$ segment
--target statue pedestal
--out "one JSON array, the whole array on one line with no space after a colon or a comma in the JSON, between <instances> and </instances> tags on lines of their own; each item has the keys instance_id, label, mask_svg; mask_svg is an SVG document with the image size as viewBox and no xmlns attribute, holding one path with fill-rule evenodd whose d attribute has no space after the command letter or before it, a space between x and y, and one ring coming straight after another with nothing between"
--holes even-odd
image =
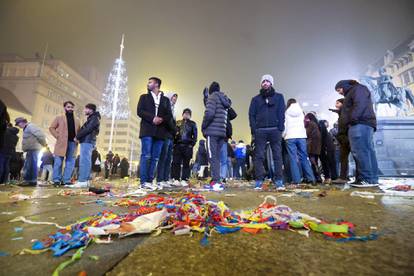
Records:
<instances>
[{"instance_id":1,"label":"statue pedestal","mask_svg":"<svg viewBox=\"0 0 414 276\"><path fill-rule=\"evenodd\" d=\"M388 104L384 103L380 104L378 104L377 107L376 113L377 117L384 117L389 118L387 117L392 117L394 118L398 116L398 110L395 105Z\"/></svg>"},{"instance_id":2,"label":"statue pedestal","mask_svg":"<svg viewBox=\"0 0 414 276\"><path fill-rule=\"evenodd\" d=\"M383 176L414 176L414 117L377 117L377 130L374 136L374 141L380 174Z\"/></svg>"}]
</instances>

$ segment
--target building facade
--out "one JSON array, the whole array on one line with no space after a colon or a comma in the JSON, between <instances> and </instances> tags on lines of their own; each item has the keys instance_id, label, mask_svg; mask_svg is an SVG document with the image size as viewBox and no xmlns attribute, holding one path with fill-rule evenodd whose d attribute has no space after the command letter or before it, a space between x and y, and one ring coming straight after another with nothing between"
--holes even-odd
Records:
<instances>
[{"instance_id":1,"label":"building facade","mask_svg":"<svg viewBox=\"0 0 414 276\"><path fill-rule=\"evenodd\" d=\"M23 116L40 127L45 133L47 137L47 143L53 151L55 140L49 132L48 128L56 116L63 113L63 103L69 100L75 103L75 114L82 122L86 119L82 111L86 103L94 103L99 106L100 104L103 84L93 83L81 75L68 65L59 60L53 59L46 59L44 62L40 59L31 59L25 58L15 55L0 55L0 94L2 99L6 104L11 115L12 120L19 116Z\"/></svg>"},{"instance_id":2,"label":"building facade","mask_svg":"<svg viewBox=\"0 0 414 276\"><path fill-rule=\"evenodd\" d=\"M137 115L131 114L128 119L122 120L115 120L114 132L113 136L112 145L112 152L119 155L121 159L124 157L133 162L136 167L139 158L140 150L141 146L139 136L139 121ZM109 150L109 144L112 119L102 116L101 124L100 137L98 141L98 147L106 154Z\"/></svg>"}]
</instances>

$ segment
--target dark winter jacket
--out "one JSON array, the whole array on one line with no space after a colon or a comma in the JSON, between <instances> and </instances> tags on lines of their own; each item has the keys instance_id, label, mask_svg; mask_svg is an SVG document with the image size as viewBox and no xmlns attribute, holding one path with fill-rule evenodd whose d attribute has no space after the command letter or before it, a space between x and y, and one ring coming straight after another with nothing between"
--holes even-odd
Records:
<instances>
[{"instance_id":1,"label":"dark winter jacket","mask_svg":"<svg viewBox=\"0 0 414 276\"><path fill-rule=\"evenodd\" d=\"M319 128L321 135L321 151L327 152L331 152L335 150L335 146L333 142L333 139L331 135L328 131L323 121L320 121L319 124Z\"/></svg>"},{"instance_id":2,"label":"dark winter jacket","mask_svg":"<svg viewBox=\"0 0 414 276\"><path fill-rule=\"evenodd\" d=\"M4 141L4 136L7 128L7 124L11 121L10 120L9 114L8 114L6 105L0 99L0 149L3 145Z\"/></svg>"},{"instance_id":3,"label":"dark winter jacket","mask_svg":"<svg viewBox=\"0 0 414 276\"><path fill-rule=\"evenodd\" d=\"M174 107L171 103L171 98L175 95L177 94L173 93L165 93L167 94L162 94L164 95L169 99L172 112L172 115L170 120L166 123L167 131L166 138L172 140L174 139L177 132L176 123L177 125L174 114Z\"/></svg>"},{"instance_id":4,"label":"dark winter jacket","mask_svg":"<svg viewBox=\"0 0 414 276\"><path fill-rule=\"evenodd\" d=\"M208 164L208 158L206 149L205 140L200 140L198 149L196 157L196 163L197 163L202 166L207 166Z\"/></svg>"},{"instance_id":5,"label":"dark winter jacket","mask_svg":"<svg viewBox=\"0 0 414 276\"><path fill-rule=\"evenodd\" d=\"M88 117L86 122L85 122L77 133L76 138L80 143L90 143L95 144L96 142L97 135L99 134L101 116L100 116L99 112L95 112L88 116Z\"/></svg>"},{"instance_id":6,"label":"dark winter jacket","mask_svg":"<svg viewBox=\"0 0 414 276\"><path fill-rule=\"evenodd\" d=\"M15 127L8 127L5 132L4 137L4 141L3 146L0 150L0 153L11 156L15 154L17 144L19 139L18 135L19 129Z\"/></svg>"},{"instance_id":7,"label":"dark winter jacket","mask_svg":"<svg viewBox=\"0 0 414 276\"><path fill-rule=\"evenodd\" d=\"M231 121L235 119L237 117L237 113L235 111L231 106L228 110L228 117L226 130L226 134L228 139L232 139L233 133L233 129Z\"/></svg>"},{"instance_id":8,"label":"dark winter jacket","mask_svg":"<svg viewBox=\"0 0 414 276\"><path fill-rule=\"evenodd\" d=\"M254 137L256 130L261 129L277 128L280 131L284 131L285 118L285 114L286 108L284 98L282 94L276 92L272 86L269 92L265 91L262 89L260 90L260 94L252 98L249 109L249 120L250 124L251 132Z\"/></svg>"},{"instance_id":9,"label":"dark winter jacket","mask_svg":"<svg viewBox=\"0 0 414 276\"><path fill-rule=\"evenodd\" d=\"M311 121L305 121L305 125L307 136L307 148L308 154L319 155L320 155L322 142L321 139L321 134L318 126L315 122Z\"/></svg>"},{"instance_id":10,"label":"dark winter jacket","mask_svg":"<svg viewBox=\"0 0 414 276\"><path fill-rule=\"evenodd\" d=\"M234 159L235 157L235 153L231 145L229 144L231 143L227 143L227 157L230 158Z\"/></svg>"},{"instance_id":11,"label":"dark winter jacket","mask_svg":"<svg viewBox=\"0 0 414 276\"><path fill-rule=\"evenodd\" d=\"M225 138L227 137L227 126L228 110L231 105L231 100L222 92L217 91L210 94L207 100L205 112L202 125L202 132L205 137L210 136L220 137Z\"/></svg>"},{"instance_id":12,"label":"dark winter jacket","mask_svg":"<svg viewBox=\"0 0 414 276\"><path fill-rule=\"evenodd\" d=\"M172 126L171 120L172 118L172 114L170 100L162 94L160 96L160 101L158 109L158 117L162 117L163 121L160 125L155 125L153 122L154 117L156 116L155 111L156 113L155 103L150 91L148 93L141 95L137 107L137 115L141 118L140 129L140 138L145 137L152 137L160 139L165 139L169 137L170 126Z\"/></svg>"},{"instance_id":13,"label":"dark winter jacket","mask_svg":"<svg viewBox=\"0 0 414 276\"><path fill-rule=\"evenodd\" d=\"M366 86L356 83L346 90L344 88L344 96L345 96L343 108L344 116L344 124L348 126L359 124L364 124L372 127L376 130L377 125L376 118L374 111L370 92Z\"/></svg>"},{"instance_id":14,"label":"dark winter jacket","mask_svg":"<svg viewBox=\"0 0 414 276\"><path fill-rule=\"evenodd\" d=\"M128 175L129 167L129 163L127 159L125 158L123 158L120 163L121 174L121 178L127 177Z\"/></svg>"},{"instance_id":15,"label":"dark winter jacket","mask_svg":"<svg viewBox=\"0 0 414 276\"><path fill-rule=\"evenodd\" d=\"M348 131L349 127L347 124L347 120L344 108L341 108L339 111L338 124L338 131L336 137L336 138L339 143L340 144L345 145L349 143L348 136Z\"/></svg>"},{"instance_id":16,"label":"dark winter jacket","mask_svg":"<svg viewBox=\"0 0 414 276\"><path fill-rule=\"evenodd\" d=\"M191 120L181 120L177 121L177 133L175 137L175 144L187 144L193 146L196 144L197 140L198 131L197 130L197 126L195 122Z\"/></svg>"}]
</instances>

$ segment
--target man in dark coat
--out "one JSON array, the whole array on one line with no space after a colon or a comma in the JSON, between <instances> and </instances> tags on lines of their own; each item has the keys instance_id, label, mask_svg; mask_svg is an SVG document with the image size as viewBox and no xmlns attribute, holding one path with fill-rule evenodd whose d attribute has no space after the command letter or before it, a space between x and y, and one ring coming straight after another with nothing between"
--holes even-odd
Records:
<instances>
[{"instance_id":1,"label":"man in dark coat","mask_svg":"<svg viewBox=\"0 0 414 276\"><path fill-rule=\"evenodd\" d=\"M358 174L357 184L366 185L378 185L378 165L374 146L373 137L377 125L370 92L366 86L360 84L354 80L341 80L336 84L335 89L337 92L345 97L343 110L344 114L344 120L343 124L349 127L348 136L352 152L355 159L359 175Z\"/></svg>"},{"instance_id":2,"label":"man in dark coat","mask_svg":"<svg viewBox=\"0 0 414 276\"><path fill-rule=\"evenodd\" d=\"M183 112L183 119L178 121L176 126L177 130L177 133L174 139L173 159L172 164L172 178L177 181L181 181L181 186L188 186L188 182L190 175L190 161L193 155L193 148L197 141L197 134L198 136L197 126L195 122L191 120L192 112L189 108L185 108Z\"/></svg>"},{"instance_id":3,"label":"man in dark coat","mask_svg":"<svg viewBox=\"0 0 414 276\"><path fill-rule=\"evenodd\" d=\"M6 130L4 137L4 141L3 145L0 149L0 184L7 183L9 178L10 168L10 161L12 157L12 156L16 154L16 146L18 142L19 138L18 135L19 129L18 129L10 124L9 124Z\"/></svg>"},{"instance_id":4,"label":"man in dark coat","mask_svg":"<svg viewBox=\"0 0 414 276\"><path fill-rule=\"evenodd\" d=\"M95 147L96 143L97 136L99 133L101 116L96 110L96 105L89 102L84 109L84 113L87 117L86 121L79 130L76 135L76 141L80 143L79 173L78 182L73 185L68 185L68 187L77 188L84 188L89 186L89 182L92 165L92 152Z\"/></svg>"},{"instance_id":5,"label":"man in dark coat","mask_svg":"<svg viewBox=\"0 0 414 276\"><path fill-rule=\"evenodd\" d=\"M119 166L121 160L118 154L115 154L115 155L112 160L112 170L111 174L114 175L116 175L118 170L118 166Z\"/></svg>"},{"instance_id":6,"label":"man in dark coat","mask_svg":"<svg viewBox=\"0 0 414 276\"><path fill-rule=\"evenodd\" d=\"M171 105L170 101L160 90L161 84L161 80L156 77L149 78L147 87L148 93L141 95L137 107L137 115L141 118L140 129L141 148L140 169L140 177L141 187L153 190L157 190L157 185L152 183L154 178L155 171L161 152L164 142L168 135L168 125L172 116Z\"/></svg>"},{"instance_id":7,"label":"man in dark coat","mask_svg":"<svg viewBox=\"0 0 414 276\"><path fill-rule=\"evenodd\" d=\"M7 127L10 122L10 119L9 114L8 114L6 105L0 99L0 148L2 148L4 141L4 137Z\"/></svg>"},{"instance_id":8,"label":"man in dark coat","mask_svg":"<svg viewBox=\"0 0 414 276\"><path fill-rule=\"evenodd\" d=\"M211 168L211 172L212 180L209 187L216 190L221 190L224 188L220 180L220 152L227 136L228 109L231 107L231 101L224 93L220 91L220 85L216 82L212 82L208 90L209 94L206 103L206 108L203 119L202 128L202 133L207 139L208 156Z\"/></svg>"},{"instance_id":9,"label":"man in dark coat","mask_svg":"<svg viewBox=\"0 0 414 276\"><path fill-rule=\"evenodd\" d=\"M173 140L177 132L176 127L176 123L175 108L178 98L178 93L169 92L164 95L169 99L171 106L172 113L172 117L167 125L167 136L163 144L158 163L157 170L157 183L158 189L170 188L173 183L171 180L171 170L173 150Z\"/></svg>"},{"instance_id":10,"label":"man in dark coat","mask_svg":"<svg viewBox=\"0 0 414 276\"><path fill-rule=\"evenodd\" d=\"M128 159L124 157L120 162L120 174L121 178L124 178L129 176L128 172L129 170L129 164Z\"/></svg>"},{"instance_id":11,"label":"man in dark coat","mask_svg":"<svg viewBox=\"0 0 414 276\"><path fill-rule=\"evenodd\" d=\"M348 127L345 123L345 116L343 106L345 99L341 98L337 100L335 105L336 109L331 111L338 113L337 133L335 133L336 140L338 141L339 147L340 173L338 179L332 181L333 183L338 184L344 184L348 182L349 168L349 155L351 151L350 145L347 133L348 133Z\"/></svg>"},{"instance_id":12,"label":"man in dark coat","mask_svg":"<svg viewBox=\"0 0 414 276\"><path fill-rule=\"evenodd\" d=\"M284 131L285 115L286 108L284 98L282 94L276 92L273 87L273 77L270 75L264 75L261 80L261 87L259 95L252 98L249 110L249 118L251 133L254 138L255 144L255 163L256 181L255 190L261 190L265 174L265 170L264 166L266 143L269 142L273 155L275 173L273 181L278 189L284 189L282 166L282 148L281 150L282 132Z\"/></svg>"}]
</instances>

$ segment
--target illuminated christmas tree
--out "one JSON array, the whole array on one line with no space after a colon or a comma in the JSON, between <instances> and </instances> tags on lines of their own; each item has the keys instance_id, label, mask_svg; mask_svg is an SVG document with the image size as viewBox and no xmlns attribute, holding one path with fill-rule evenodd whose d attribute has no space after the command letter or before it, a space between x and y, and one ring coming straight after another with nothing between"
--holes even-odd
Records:
<instances>
[{"instance_id":1,"label":"illuminated christmas tree","mask_svg":"<svg viewBox=\"0 0 414 276\"><path fill-rule=\"evenodd\" d=\"M126 120L129 118L130 112L129 100L127 82L128 80L124 61L122 57L124 46L124 35L122 35L120 47L120 53L119 58L116 59L108 78L107 84L103 93L102 105L99 110L102 115L107 118L111 120L111 127L109 143L109 150L112 150L112 146L114 133L115 121L118 120Z\"/></svg>"}]
</instances>

